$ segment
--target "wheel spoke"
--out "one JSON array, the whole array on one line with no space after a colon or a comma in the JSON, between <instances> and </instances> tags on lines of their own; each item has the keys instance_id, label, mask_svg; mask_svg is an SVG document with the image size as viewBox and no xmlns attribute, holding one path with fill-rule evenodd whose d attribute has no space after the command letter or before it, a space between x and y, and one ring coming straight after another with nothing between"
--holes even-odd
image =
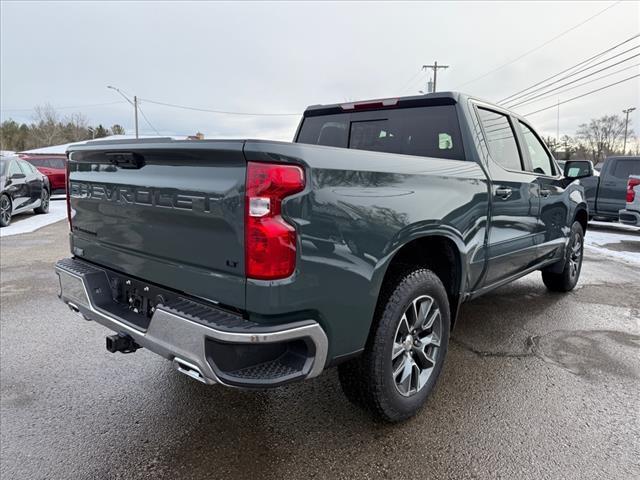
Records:
<instances>
[{"instance_id":1,"label":"wheel spoke","mask_svg":"<svg viewBox=\"0 0 640 480\"><path fill-rule=\"evenodd\" d=\"M428 345L423 348L417 349L415 351L417 360L419 365L423 370L433 368L435 364L435 355L427 353L427 349L429 347Z\"/></svg>"},{"instance_id":2,"label":"wheel spoke","mask_svg":"<svg viewBox=\"0 0 640 480\"><path fill-rule=\"evenodd\" d=\"M393 345L392 360L394 360L405 351L404 346L396 341Z\"/></svg>"},{"instance_id":3,"label":"wheel spoke","mask_svg":"<svg viewBox=\"0 0 640 480\"><path fill-rule=\"evenodd\" d=\"M440 312L438 308L434 308L427 320L422 326L422 330L428 330L432 329L435 323L436 319L440 316Z\"/></svg>"},{"instance_id":4,"label":"wheel spoke","mask_svg":"<svg viewBox=\"0 0 640 480\"><path fill-rule=\"evenodd\" d=\"M404 361L400 375L400 380L396 383L403 393L408 393L410 389L411 385L413 366L414 365L408 358Z\"/></svg>"}]
</instances>

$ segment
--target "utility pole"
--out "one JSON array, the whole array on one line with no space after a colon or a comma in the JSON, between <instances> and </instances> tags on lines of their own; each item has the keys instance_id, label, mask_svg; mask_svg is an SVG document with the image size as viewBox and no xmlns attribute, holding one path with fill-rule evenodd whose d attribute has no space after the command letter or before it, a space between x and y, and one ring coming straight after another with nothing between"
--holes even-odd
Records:
<instances>
[{"instance_id":1,"label":"utility pole","mask_svg":"<svg viewBox=\"0 0 640 480\"><path fill-rule=\"evenodd\" d=\"M634 111L637 107L631 107L622 111L626 114L625 125L624 141L623 148L623 155L626 155L626 144L627 140L628 128L629 114Z\"/></svg>"},{"instance_id":2,"label":"utility pole","mask_svg":"<svg viewBox=\"0 0 640 480\"><path fill-rule=\"evenodd\" d=\"M424 70L431 69L433 70L433 87L432 92L435 92L437 87L437 73L438 69L446 69L450 67L447 65L438 65L437 60L436 62L435 60L433 65L423 65L422 69Z\"/></svg>"},{"instance_id":3,"label":"utility pole","mask_svg":"<svg viewBox=\"0 0 640 480\"><path fill-rule=\"evenodd\" d=\"M137 96L134 96L133 103L119 88L112 86L107 86L108 89L111 89L119 93L128 103L134 107L134 113L135 135L136 140L139 138L138 119L138 103Z\"/></svg>"}]
</instances>

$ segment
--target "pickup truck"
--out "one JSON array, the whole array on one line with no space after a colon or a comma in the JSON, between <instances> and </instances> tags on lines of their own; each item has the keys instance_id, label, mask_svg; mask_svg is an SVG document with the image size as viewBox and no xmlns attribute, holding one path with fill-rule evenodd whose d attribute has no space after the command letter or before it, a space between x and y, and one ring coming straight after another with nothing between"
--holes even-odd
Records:
<instances>
[{"instance_id":1,"label":"pickup truck","mask_svg":"<svg viewBox=\"0 0 640 480\"><path fill-rule=\"evenodd\" d=\"M483 101L456 92L438 94L307 107L292 143L256 140L181 141L157 139L94 142L69 148L68 200L71 256L56 263L61 300L77 313L116 332L106 339L108 351L129 353L144 347L170 360L178 371L203 383L245 388L266 388L314 377L334 365L347 398L385 421L400 421L415 414L435 387L461 304L538 269L549 291L572 291L580 275L588 209L579 177L588 173L565 176L527 119Z\"/></svg>"},{"instance_id":2,"label":"pickup truck","mask_svg":"<svg viewBox=\"0 0 640 480\"><path fill-rule=\"evenodd\" d=\"M635 156L615 156L606 158L599 173L584 179L582 182L587 200L590 217L600 220L619 221L619 212L625 208L625 198L629 175L640 175L640 157Z\"/></svg>"}]
</instances>

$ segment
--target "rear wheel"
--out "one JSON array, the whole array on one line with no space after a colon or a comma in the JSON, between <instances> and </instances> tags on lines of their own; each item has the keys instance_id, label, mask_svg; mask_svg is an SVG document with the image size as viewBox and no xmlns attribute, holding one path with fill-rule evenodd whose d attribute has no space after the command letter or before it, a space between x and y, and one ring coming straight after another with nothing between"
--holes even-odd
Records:
<instances>
[{"instance_id":1,"label":"rear wheel","mask_svg":"<svg viewBox=\"0 0 640 480\"><path fill-rule=\"evenodd\" d=\"M49 212L50 197L47 189L43 189L41 195L41 203L40 207L34 209L35 214L45 214Z\"/></svg>"},{"instance_id":2,"label":"rear wheel","mask_svg":"<svg viewBox=\"0 0 640 480\"><path fill-rule=\"evenodd\" d=\"M414 415L423 405L435 385L443 365L448 345L450 325L449 306L446 291L439 278L431 270L417 269L403 276L394 284L384 306L380 308L363 356L339 365L339 376L342 387L349 400L371 411L376 418L392 422L404 420Z\"/></svg>"},{"instance_id":3,"label":"rear wheel","mask_svg":"<svg viewBox=\"0 0 640 480\"><path fill-rule=\"evenodd\" d=\"M5 227L9 225L11 221L12 215L12 207L11 202L9 198L5 193L0 196L0 226Z\"/></svg>"},{"instance_id":4,"label":"rear wheel","mask_svg":"<svg viewBox=\"0 0 640 480\"><path fill-rule=\"evenodd\" d=\"M572 226L569 242L567 248L564 268L560 273L542 270L542 278L545 285L549 290L557 292L567 292L573 290L577 283L580 275L583 256L584 242L584 235L582 225L578 222L574 222Z\"/></svg>"}]
</instances>

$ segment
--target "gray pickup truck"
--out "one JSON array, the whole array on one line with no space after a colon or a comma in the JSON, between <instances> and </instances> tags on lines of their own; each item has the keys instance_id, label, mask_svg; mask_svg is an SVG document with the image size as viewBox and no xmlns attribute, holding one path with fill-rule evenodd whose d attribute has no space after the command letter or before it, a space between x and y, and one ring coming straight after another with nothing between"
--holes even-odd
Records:
<instances>
[{"instance_id":1,"label":"gray pickup truck","mask_svg":"<svg viewBox=\"0 0 640 480\"><path fill-rule=\"evenodd\" d=\"M347 398L387 421L400 421L416 413L434 387L443 366L449 339L461 304L538 269L547 288L563 293L575 288L580 272L588 212L579 176L565 176L527 120L497 106L455 92L439 94L310 107L304 113L293 143L252 140L177 141L166 139L93 143L70 148L68 155L70 245L72 257L57 262L61 299L74 311L116 332L107 338L108 351L129 353L144 347L172 361L178 371L204 383L246 388L271 387L316 376L335 365Z\"/></svg>"},{"instance_id":2,"label":"gray pickup truck","mask_svg":"<svg viewBox=\"0 0 640 480\"><path fill-rule=\"evenodd\" d=\"M600 171L582 181L588 206L590 217L600 220L619 221L620 213L625 207L625 200L628 184L628 180L631 175L640 175L640 156L614 156L606 158ZM572 161L573 165L580 163Z\"/></svg>"}]
</instances>

